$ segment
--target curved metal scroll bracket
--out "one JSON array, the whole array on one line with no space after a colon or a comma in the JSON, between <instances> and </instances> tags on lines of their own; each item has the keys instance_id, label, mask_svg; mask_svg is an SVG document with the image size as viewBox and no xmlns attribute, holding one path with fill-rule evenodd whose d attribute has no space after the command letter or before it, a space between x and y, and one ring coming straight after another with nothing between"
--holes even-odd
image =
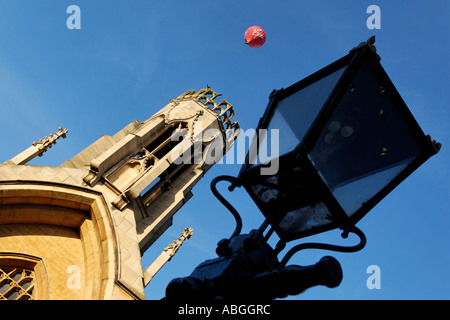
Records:
<instances>
[{"instance_id":1,"label":"curved metal scroll bracket","mask_svg":"<svg viewBox=\"0 0 450 320\"><path fill-rule=\"evenodd\" d=\"M348 233L353 233L357 235L360 239L360 243L354 246L344 246L328 244L320 243L303 243L295 246L289 250L280 263L280 268L284 268L289 259L296 253L301 250L308 249L318 249L335 251L340 252L355 252L359 251L365 247L367 241L365 236L363 232L355 226L349 226L342 234L343 239L348 237Z\"/></svg>"}]
</instances>

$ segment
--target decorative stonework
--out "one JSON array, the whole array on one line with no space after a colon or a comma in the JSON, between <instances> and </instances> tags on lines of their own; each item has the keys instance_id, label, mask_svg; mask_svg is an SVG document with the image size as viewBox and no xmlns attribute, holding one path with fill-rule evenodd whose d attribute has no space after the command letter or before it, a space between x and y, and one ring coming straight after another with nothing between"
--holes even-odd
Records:
<instances>
[{"instance_id":1,"label":"decorative stonework","mask_svg":"<svg viewBox=\"0 0 450 320\"><path fill-rule=\"evenodd\" d=\"M228 101L223 99L219 102L215 101L216 98L221 96L221 94L217 93L208 86L207 87L198 91L193 90L189 90L185 92L175 99L172 99L171 102L176 104L183 100L192 100L203 103L204 105L209 107L213 111L217 113L222 124L225 132L230 129L237 130L240 128L238 122L231 122L231 120L235 114L232 105Z\"/></svg>"},{"instance_id":2,"label":"decorative stonework","mask_svg":"<svg viewBox=\"0 0 450 320\"><path fill-rule=\"evenodd\" d=\"M33 300L34 278L34 272L23 268L5 267L0 266L0 300Z\"/></svg>"},{"instance_id":3,"label":"decorative stonework","mask_svg":"<svg viewBox=\"0 0 450 320\"><path fill-rule=\"evenodd\" d=\"M64 140L66 137L67 132L68 134L68 130L67 128L63 129L64 128L60 127L59 126L57 134L48 134L50 135L43 138L45 139L39 139L38 141L34 141L32 145L38 148L40 152L37 156L42 156L42 155L47 149L52 147L52 145L56 144L57 141L61 136Z\"/></svg>"},{"instance_id":4,"label":"decorative stonework","mask_svg":"<svg viewBox=\"0 0 450 320\"><path fill-rule=\"evenodd\" d=\"M181 236L179 237L165 248L157 259L153 262L151 266L147 268L144 272L144 286L147 286L156 274L167 262L171 260L186 239L188 239L194 234L192 228L188 228L186 227L183 231Z\"/></svg>"},{"instance_id":5,"label":"decorative stonework","mask_svg":"<svg viewBox=\"0 0 450 320\"><path fill-rule=\"evenodd\" d=\"M185 240L190 238L194 233L192 228L188 228L186 227L183 231L181 236L179 237L165 248L164 247L164 251L167 253L172 257L174 256Z\"/></svg>"},{"instance_id":6,"label":"decorative stonework","mask_svg":"<svg viewBox=\"0 0 450 320\"><path fill-rule=\"evenodd\" d=\"M68 131L68 129L64 129L60 126L58 132L55 134L50 134L47 138L47 136L42 139L33 142L32 146L31 146L13 158L4 163L9 163L19 165L24 165L37 156L41 157L43 153L53 146L60 137L65 138Z\"/></svg>"}]
</instances>

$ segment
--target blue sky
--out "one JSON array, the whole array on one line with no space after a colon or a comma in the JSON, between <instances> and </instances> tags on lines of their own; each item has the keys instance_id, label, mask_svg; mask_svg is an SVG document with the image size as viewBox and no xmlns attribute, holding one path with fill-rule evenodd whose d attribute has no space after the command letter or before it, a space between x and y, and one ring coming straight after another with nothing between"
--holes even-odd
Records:
<instances>
[{"instance_id":1,"label":"blue sky","mask_svg":"<svg viewBox=\"0 0 450 320\"><path fill-rule=\"evenodd\" d=\"M421 1L272 1L222 0L158 1L0 0L0 133L3 137L0 161L6 161L30 145L33 141L55 132L61 126L69 129L68 137L31 164L56 166L91 144L103 134L114 134L135 119L143 121L167 104L169 100L190 89L198 90L209 85L232 104L242 129L254 128L265 109L270 91L292 84L345 55L354 46L374 35L383 66L424 131L443 144L441 152L431 159L374 208L358 225L366 234L369 242L363 251L349 254L310 250L298 253L290 260L290 264L306 265L316 263L323 255L332 255L340 261L344 274L343 282L335 290L317 286L289 299L448 299L450 253L449 164L449 129L450 113L448 87L450 36L448 17L450 3L445 0ZM223 164L214 166L193 190L194 196L175 216L173 225L144 255L143 262L147 267L168 244L178 237L185 226L194 228L194 236L186 241L175 257L159 272L146 289L147 299L158 299L164 296L164 288L173 277L188 276L199 262L213 258L217 241L230 235L234 228L234 219L209 191L210 180L220 174L237 175L240 165ZM242 188L231 194L224 192L244 218L244 233L260 225L263 217ZM268 36L265 45L257 49L246 47L243 38L245 30L254 24L262 27ZM66 8L73 3L81 8L81 30L68 30ZM366 25L368 5L377 4L381 10L381 30L369 30ZM379 265L381 272L381 289L368 290L366 269L371 265ZM337 230L302 241L321 241L330 243L353 244L357 239L342 240Z\"/></svg>"}]
</instances>

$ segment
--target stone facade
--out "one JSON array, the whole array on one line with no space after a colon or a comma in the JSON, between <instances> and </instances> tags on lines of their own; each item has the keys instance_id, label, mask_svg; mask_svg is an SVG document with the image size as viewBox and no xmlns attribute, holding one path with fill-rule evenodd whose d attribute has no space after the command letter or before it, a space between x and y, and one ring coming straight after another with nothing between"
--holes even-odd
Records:
<instances>
[{"instance_id":1,"label":"stone facade","mask_svg":"<svg viewBox=\"0 0 450 320\"><path fill-rule=\"evenodd\" d=\"M67 129L60 128L57 133L36 142L22 153L0 165L0 299L144 299L144 273L141 262L141 258L146 249L171 225L173 216L192 195L191 189L214 163L208 157L211 147L223 155L231 146L239 131L239 124L230 122L234 114L232 106L225 100L216 103L218 94L208 87L197 92L187 91L144 122L134 121L113 136L105 135L75 156L56 167L27 165L33 157L42 155L58 138L67 136Z\"/></svg>"}]
</instances>

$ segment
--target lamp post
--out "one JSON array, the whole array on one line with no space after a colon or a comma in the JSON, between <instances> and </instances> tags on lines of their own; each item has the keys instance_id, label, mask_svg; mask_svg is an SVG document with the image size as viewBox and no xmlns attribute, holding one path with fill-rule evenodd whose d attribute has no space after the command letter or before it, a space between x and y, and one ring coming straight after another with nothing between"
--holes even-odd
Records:
<instances>
[{"instance_id":1,"label":"lamp post","mask_svg":"<svg viewBox=\"0 0 450 320\"><path fill-rule=\"evenodd\" d=\"M169 301L188 297L201 300L225 300L247 297L269 299L299 293L312 285L338 286L342 278L342 271L338 262L333 257L324 257L313 267L285 266L292 255L304 248L315 248L349 252L362 250L366 240L363 232L354 225L389 193L429 158L438 152L441 145L424 134L383 68L372 38L350 51L347 55L286 89L274 90L269 97L269 103L256 131L258 135L237 178L222 175L211 182L212 191L236 218L236 229L230 238L219 241L217 251L219 257L200 264L189 277L175 279L167 286L166 297ZM265 217L263 224L248 235L240 235L242 223L239 214L217 191L216 184L223 179L231 183L229 190L243 186ZM288 242L336 228L342 229L344 238L351 232L361 238L358 245L347 247L326 244L304 243L295 246L279 261L277 256ZM279 130L279 155L266 156L258 152L271 138L271 129ZM274 231L281 239L273 250L266 242ZM266 175L264 169L275 166L279 170Z\"/></svg>"}]
</instances>

